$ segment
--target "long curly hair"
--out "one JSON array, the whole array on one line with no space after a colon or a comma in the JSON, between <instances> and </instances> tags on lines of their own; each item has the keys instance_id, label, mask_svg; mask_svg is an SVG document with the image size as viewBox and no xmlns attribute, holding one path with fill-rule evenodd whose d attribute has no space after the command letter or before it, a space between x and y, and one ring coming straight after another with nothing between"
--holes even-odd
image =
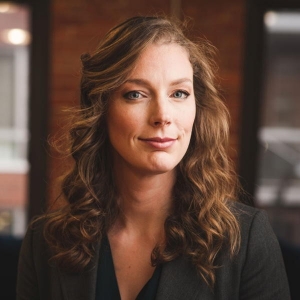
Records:
<instances>
[{"instance_id":1,"label":"long curly hair","mask_svg":"<svg viewBox=\"0 0 300 300\"><path fill-rule=\"evenodd\" d=\"M109 140L106 125L107 111L111 93L124 83L144 49L149 45L155 43L177 43L187 50L194 73L194 88L196 103L196 114L190 143L187 152L177 168L177 176L173 191L174 210L165 220L165 248L154 247L150 261L155 265L172 260L181 255L188 257L208 285L213 287L215 280L216 258L221 248L226 247L232 256L238 251L240 240L239 223L230 208L230 202L235 199L236 181L227 154L229 129L228 112L216 89L215 80L214 48L205 40L193 41L186 36L184 26L165 17L152 16L131 18L110 30L94 53L82 55L81 104L77 118L70 131L70 144L69 153L74 161L74 165L62 182L62 193L68 204L61 209L47 213L44 231L44 235L53 252L53 259L60 267L75 271L81 271L88 265L94 255L96 246L111 227L119 214L116 198L117 192L112 172L112 165Z\"/></svg>"}]
</instances>

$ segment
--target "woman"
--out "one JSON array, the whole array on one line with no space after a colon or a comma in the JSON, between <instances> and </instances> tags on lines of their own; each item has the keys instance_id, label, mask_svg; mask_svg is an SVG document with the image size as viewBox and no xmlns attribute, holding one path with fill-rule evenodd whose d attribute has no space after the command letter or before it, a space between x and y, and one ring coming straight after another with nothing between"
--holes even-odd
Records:
<instances>
[{"instance_id":1,"label":"woman","mask_svg":"<svg viewBox=\"0 0 300 300\"><path fill-rule=\"evenodd\" d=\"M214 84L213 65L211 59L211 47L204 42L194 43L185 36L179 26L165 18L155 17L134 17L111 29L93 54L82 56L81 107L79 116L70 132L71 144L70 152L75 162L74 167L64 180L62 187L67 204L58 211L50 212L35 222L27 232L20 255L18 289L18 299L123 299L231 299L290 299L286 277L278 244L263 212L235 202L235 181L227 158L228 128L227 111L219 97Z\"/></svg>"}]
</instances>

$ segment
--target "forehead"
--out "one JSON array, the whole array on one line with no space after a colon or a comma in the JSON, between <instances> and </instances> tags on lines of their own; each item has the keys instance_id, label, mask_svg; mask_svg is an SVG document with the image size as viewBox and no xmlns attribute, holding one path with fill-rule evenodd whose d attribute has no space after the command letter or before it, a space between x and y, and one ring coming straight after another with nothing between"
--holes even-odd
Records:
<instances>
[{"instance_id":1,"label":"forehead","mask_svg":"<svg viewBox=\"0 0 300 300\"><path fill-rule=\"evenodd\" d=\"M191 63L189 59L189 54L185 48L175 43L155 43L149 45L142 51L137 60L129 76L130 77L139 75L145 77L152 76L159 73L168 73L169 76L173 75L177 77L180 73L184 76L193 76L193 72Z\"/></svg>"}]
</instances>

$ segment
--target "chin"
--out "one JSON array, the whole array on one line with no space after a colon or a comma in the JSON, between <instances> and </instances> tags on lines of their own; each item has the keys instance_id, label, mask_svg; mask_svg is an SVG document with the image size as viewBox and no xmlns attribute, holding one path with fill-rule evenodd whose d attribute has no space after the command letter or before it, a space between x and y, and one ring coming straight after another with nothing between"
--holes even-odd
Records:
<instances>
[{"instance_id":1,"label":"chin","mask_svg":"<svg viewBox=\"0 0 300 300\"><path fill-rule=\"evenodd\" d=\"M179 163L181 159L173 157L172 158L164 156L160 156L162 157L156 157L156 158L151 160L151 158L145 166L148 170L152 172L157 174L161 174L173 171L177 166Z\"/></svg>"},{"instance_id":2,"label":"chin","mask_svg":"<svg viewBox=\"0 0 300 300\"><path fill-rule=\"evenodd\" d=\"M160 164L152 165L148 170L154 174L162 174L174 171L176 167L179 164L173 164L175 163L169 164L163 163L165 164Z\"/></svg>"}]
</instances>

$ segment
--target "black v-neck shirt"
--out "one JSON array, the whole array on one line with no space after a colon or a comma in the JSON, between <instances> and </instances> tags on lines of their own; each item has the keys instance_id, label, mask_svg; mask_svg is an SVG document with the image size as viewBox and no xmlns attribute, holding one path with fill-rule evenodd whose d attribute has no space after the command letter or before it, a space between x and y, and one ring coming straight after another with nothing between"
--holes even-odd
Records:
<instances>
[{"instance_id":1,"label":"black v-neck shirt","mask_svg":"<svg viewBox=\"0 0 300 300\"><path fill-rule=\"evenodd\" d=\"M102 241L101 246L99 260L99 264L97 273L96 294L96 300L121 300L117 281L115 273L112 255L108 239L107 237L104 237ZM139 293L136 300L153 300L155 299L159 282L162 266L157 266L152 276Z\"/></svg>"}]
</instances>

